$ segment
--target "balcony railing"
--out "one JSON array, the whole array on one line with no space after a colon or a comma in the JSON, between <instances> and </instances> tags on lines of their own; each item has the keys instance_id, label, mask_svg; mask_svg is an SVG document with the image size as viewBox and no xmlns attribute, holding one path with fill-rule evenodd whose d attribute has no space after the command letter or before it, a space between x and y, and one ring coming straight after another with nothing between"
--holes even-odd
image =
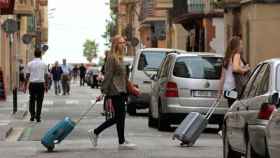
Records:
<instances>
[{"instance_id":1,"label":"balcony railing","mask_svg":"<svg viewBox=\"0 0 280 158\"><path fill-rule=\"evenodd\" d=\"M145 18L153 16L154 2L153 0L143 0L141 5L140 20L141 21L143 21Z\"/></svg>"},{"instance_id":2,"label":"balcony railing","mask_svg":"<svg viewBox=\"0 0 280 158\"><path fill-rule=\"evenodd\" d=\"M215 12L219 10L222 11L224 3L223 1L211 0L206 1L204 0L173 0L174 9L173 10L173 15L176 17L189 14L201 14L201 15Z\"/></svg>"}]
</instances>

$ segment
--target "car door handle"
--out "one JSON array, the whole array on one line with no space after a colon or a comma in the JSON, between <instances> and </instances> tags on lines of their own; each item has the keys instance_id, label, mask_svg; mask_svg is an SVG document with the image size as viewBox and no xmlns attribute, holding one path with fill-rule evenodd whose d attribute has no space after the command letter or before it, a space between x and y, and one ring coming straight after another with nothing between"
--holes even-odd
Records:
<instances>
[{"instance_id":1,"label":"car door handle","mask_svg":"<svg viewBox=\"0 0 280 158\"><path fill-rule=\"evenodd\" d=\"M151 84L153 82L149 81L143 81L144 84Z\"/></svg>"}]
</instances>

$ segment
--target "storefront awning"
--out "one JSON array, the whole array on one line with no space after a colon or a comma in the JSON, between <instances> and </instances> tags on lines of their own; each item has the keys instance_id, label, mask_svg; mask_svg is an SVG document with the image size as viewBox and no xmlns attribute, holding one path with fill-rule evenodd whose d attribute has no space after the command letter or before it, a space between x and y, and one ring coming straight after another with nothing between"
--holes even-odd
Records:
<instances>
[{"instance_id":1,"label":"storefront awning","mask_svg":"<svg viewBox=\"0 0 280 158\"><path fill-rule=\"evenodd\" d=\"M14 8L15 0L0 0L0 15L13 14Z\"/></svg>"}]
</instances>

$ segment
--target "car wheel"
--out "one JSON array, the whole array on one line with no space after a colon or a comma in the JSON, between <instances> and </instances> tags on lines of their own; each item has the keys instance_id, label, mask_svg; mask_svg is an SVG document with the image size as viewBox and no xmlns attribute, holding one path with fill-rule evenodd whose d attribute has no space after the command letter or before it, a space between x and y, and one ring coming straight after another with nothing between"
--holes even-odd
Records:
<instances>
[{"instance_id":1,"label":"car wheel","mask_svg":"<svg viewBox=\"0 0 280 158\"><path fill-rule=\"evenodd\" d=\"M127 107L127 111L129 115L136 115L136 108L135 104L128 104Z\"/></svg>"},{"instance_id":2,"label":"car wheel","mask_svg":"<svg viewBox=\"0 0 280 158\"><path fill-rule=\"evenodd\" d=\"M225 131L226 126L224 126L223 135L223 157L226 158L241 158L241 154L231 149L231 147L228 140L226 130Z\"/></svg>"},{"instance_id":3,"label":"car wheel","mask_svg":"<svg viewBox=\"0 0 280 158\"><path fill-rule=\"evenodd\" d=\"M261 156L256 153L252 147L250 143L250 142L247 143L246 152L246 158L265 158Z\"/></svg>"}]
</instances>

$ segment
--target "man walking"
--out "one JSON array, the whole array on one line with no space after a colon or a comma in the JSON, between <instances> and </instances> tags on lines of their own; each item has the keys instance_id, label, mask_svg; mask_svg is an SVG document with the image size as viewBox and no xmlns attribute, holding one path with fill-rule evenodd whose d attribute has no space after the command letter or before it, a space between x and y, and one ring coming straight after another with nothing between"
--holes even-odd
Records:
<instances>
[{"instance_id":1,"label":"man walking","mask_svg":"<svg viewBox=\"0 0 280 158\"><path fill-rule=\"evenodd\" d=\"M36 48L35 53L34 52L35 57L32 61L28 63L27 68L27 79L29 83L29 90L30 96L29 107L29 111L31 116L30 121L34 121L35 117L37 121L37 122L41 122L41 113L42 105L44 97L44 91L47 87L47 76L48 71L47 66L41 59L41 50L37 49ZM35 103L36 105L36 111L35 108Z\"/></svg>"},{"instance_id":2,"label":"man walking","mask_svg":"<svg viewBox=\"0 0 280 158\"><path fill-rule=\"evenodd\" d=\"M66 59L63 59L63 64L61 66L63 72L61 78L62 87L63 91L63 95L70 94L70 77L71 69L69 65L67 64L66 63Z\"/></svg>"},{"instance_id":3,"label":"man walking","mask_svg":"<svg viewBox=\"0 0 280 158\"><path fill-rule=\"evenodd\" d=\"M55 95L57 95L61 93L61 89L60 84L61 76L63 72L61 67L59 66L58 61L56 61L54 66L52 67L51 72L54 83Z\"/></svg>"},{"instance_id":4,"label":"man walking","mask_svg":"<svg viewBox=\"0 0 280 158\"><path fill-rule=\"evenodd\" d=\"M80 86L84 86L85 79L86 69L84 65L83 64L82 62L79 68L80 74Z\"/></svg>"}]
</instances>

